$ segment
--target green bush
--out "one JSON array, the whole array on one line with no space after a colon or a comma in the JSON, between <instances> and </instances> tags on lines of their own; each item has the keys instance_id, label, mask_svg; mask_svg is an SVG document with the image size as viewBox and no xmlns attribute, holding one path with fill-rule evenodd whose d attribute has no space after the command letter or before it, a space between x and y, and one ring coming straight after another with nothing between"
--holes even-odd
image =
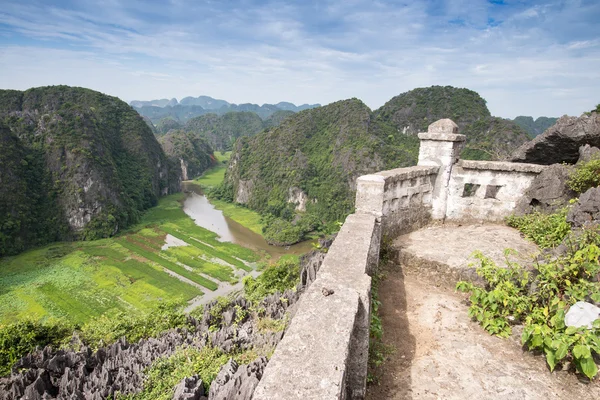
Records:
<instances>
[{"instance_id":1,"label":"green bush","mask_svg":"<svg viewBox=\"0 0 600 400\"><path fill-rule=\"evenodd\" d=\"M132 395L125 396L121 395L116 396L117 399L156 400L169 400L173 398L174 388L183 378L190 377L194 375L199 375L207 393L211 383L216 377L220 369L228 360L229 356L217 348L206 346L201 349L191 347L178 349L175 353L168 357L159 358L148 368L144 372L146 377L144 383L143 390L139 393Z\"/></svg>"},{"instance_id":2,"label":"green bush","mask_svg":"<svg viewBox=\"0 0 600 400\"><path fill-rule=\"evenodd\" d=\"M304 233L300 227L291 223L291 222L276 217L268 222L264 229L264 238L268 243L281 246L289 245L297 243L302 240Z\"/></svg>"},{"instance_id":3,"label":"green bush","mask_svg":"<svg viewBox=\"0 0 600 400\"><path fill-rule=\"evenodd\" d=\"M600 159L594 159L576 166L576 170L570 177L567 183L572 190L579 194L584 192L593 187L598 187L600 184Z\"/></svg>"},{"instance_id":4,"label":"green bush","mask_svg":"<svg viewBox=\"0 0 600 400\"><path fill-rule=\"evenodd\" d=\"M521 231L525 236L542 248L550 248L559 245L570 231L570 226L567 222L566 217L569 209L566 207L553 214L545 214L540 212L536 212L522 216L511 216L507 217L506 221L508 225Z\"/></svg>"},{"instance_id":5,"label":"green bush","mask_svg":"<svg viewBox=\"0 0 600 400\"><path fill-rule=\"evenodd\" d=\"M243 279L245 296L249 300L255 303L260 302L263 298L276 292L282 293L287 289L293 289L299 281L299 264L297 260L287 259L279 261L276 265L267 267L261 275L256 278L249 275Z\"/></svg>"},{"instance_id":6,"label":"green bush","mask_svg":"<svg viewBox=\"0 0 600 400\"><path fill-rule=\"evenodd\" d=\"M477 272L486 282L485 288L463 281L457 284L457 290L470 293L470 302L469 315L478 321L489 333L502 337L508 337L512 331L511 324L523 323L522 343L532 350L543 352L551 371L563 361L572 361L579 372L591 379L597 375L598 370L593 357L600 354L600 319L595 321L592 329L581 327L566 327L564 319L569 307L579 301L589 301L600 302L600 283L595 281L600 271L600 233L596 230L585 230L582 234L570 241L566 255L535 265L535 273L530 273L514 263L508 263L508 268L498 267L489 259L480 254L476 255L480 262Z\"/></svg>"},{"instance_id":7,"label":"green bush","mask_svg":"<svg viewBox=\"0 0 600 400\"><path fill-rule=\"evenodd\" d=\"M31 320L26 320L15 323L0 326L0 376L4 376L9 374L13 364L28 353L34 351L36 347L42 347L49 345L55 348L60 347L68 341L72 334L74 326L62 320L50 320L42 322Z\"/></svg>"}]
</instances>

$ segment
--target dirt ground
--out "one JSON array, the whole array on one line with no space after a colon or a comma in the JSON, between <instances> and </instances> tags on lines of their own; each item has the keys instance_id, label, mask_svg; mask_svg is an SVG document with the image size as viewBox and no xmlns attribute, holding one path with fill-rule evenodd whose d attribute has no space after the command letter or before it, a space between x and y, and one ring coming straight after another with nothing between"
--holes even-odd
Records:
<instances>
[{"instance_id":1,"label":"dirt ground","mask_svg":"<svg viewBox=\"0 0 600 400\"><path fill-rule=\"evenodd\" d=\"M390 263L383 269L386 276L379 285L380 308L384 331L384 343L395 349L376 373L380 383L369 385L366 396L368 400L401 399L507 399L513 400L530 399L600 399L600 382L586 383L572 372L560 371L550 373L542 356L523 351L519 341L520 334L516 331L510 339L502 339L491 336L476 323L471 321L467 314L468 308L464 300L466 296L452 290L450 285L441 284L420 273L418 269L403 269L396 264Z\"/></svg>"},{"instance_id":2,"label":"dirt ground","mask_svg":"<svg viewBox=\"0 0 600 400\"><path fill-rule=\"evenodd\" d=\"M600 399L600 385L598 381L591 384L580 382L577 376L565 371L549 372L543 357L524 352L516 339L501 339L489 335L468 317L463 295L430 284L417 276L405 276L399 266L386 269L386 278L381 282L379 291L384 332L384 343L396 349L378 370L379 384L368 386L367 399L375 400L384 399L512 399Z\"/></svg>"}]
</instances>

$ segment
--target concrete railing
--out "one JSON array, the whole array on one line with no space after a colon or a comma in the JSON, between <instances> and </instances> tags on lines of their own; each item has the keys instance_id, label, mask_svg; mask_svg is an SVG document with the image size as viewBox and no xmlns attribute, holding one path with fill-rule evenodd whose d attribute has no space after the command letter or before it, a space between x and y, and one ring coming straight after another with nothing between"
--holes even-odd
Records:
<instances>
[{"instance_id":1,"label":"concrete railing","mask_svg":"<svg viewBox=\"0 0 600 400\"><path fill-rule=\"evenodd\" d=\"M459 161L459 156L465 142L465 136L458 134L458 127L450 120L440 120L430 126L428 132L419 134L421 141L418 166L385 171L357 178L356 213L348 216L325 258L316 278L301 299L296 313L282 340L277 347L254 394L253 400L295 399L314 400L362 399L365 395L369 339L371 274L377 265L382 235L392 237L423 227L431 220L464 219L497 220L511 213L517 201L544 167L526 164L491 162Z\"/></svg>"},{"instance_id":2,"label":"concrete railing","mask_svg":"<svg viewBox=\"0 0 600 400\"><path fill-rule=\"evenodd\" d=\"M302 296L298 309L282 340L277 347L253 396L253 400L294 399L316 399L323 400L363 398L365 393L369 335L371 278L370 274L377 265L381 233L380 224L375 216L370 214L353 214L348 216L323 262L316 279Z\"/></svg>"}]
</instances>

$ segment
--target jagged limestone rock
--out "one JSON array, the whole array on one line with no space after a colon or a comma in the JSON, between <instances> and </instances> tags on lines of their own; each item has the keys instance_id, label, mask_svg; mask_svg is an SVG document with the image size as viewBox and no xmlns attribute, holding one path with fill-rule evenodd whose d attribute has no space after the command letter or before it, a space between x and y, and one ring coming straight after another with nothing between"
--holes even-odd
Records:
<instances>
[{"instance_id":1,"label":"jagged limestone rock","mask_svg":"<svg viewBox=\"0 0 600 400\"><path fill-rule=\"evenodd\" d=\"M531 141L521 146L512 156L512 161L517 162L524 162L548 165L565 162L573 164L577 162L580 156L579 152L579 148L587 144L591 146L600 147L600 114L594 112L577 117L564 116L559 119L556 124Z\"/></svg>"},{"instance_id":2,"label":"jagged limestone rock","mask_svg":"<svg viewBox=\"0 0 600 400\"><path fill-rule=\"evenodd\" d=\"M526 214L533 211L552 212L567 204L571 198L575 197L575 193L568 187L567 182L574 168L561 164L554 164L540 173L534 180L529 188L518 202L515 209L515 214Z\"/></svg>"},{"instance_id":3,"label":"jagged limestone rock","mask_svg":"<svg viewBox=\"0 0 600 400\"><path fill-rule=\"evenodd\" d=\"M575 228L583 227L590 224L597 223L600 221L600 187L589 189L579 197L579 199L569 212L567 216L567 221Z\"/></svg>"}]
</instances>

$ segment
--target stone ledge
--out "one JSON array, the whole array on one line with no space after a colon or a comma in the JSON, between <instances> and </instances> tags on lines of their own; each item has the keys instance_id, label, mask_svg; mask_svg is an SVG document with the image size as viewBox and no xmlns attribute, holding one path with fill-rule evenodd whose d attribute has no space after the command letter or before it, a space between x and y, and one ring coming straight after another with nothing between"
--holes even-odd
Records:
<instances>
[{"instance_id":1,"label":"stone ledge","mask_svg":"<svg viewBox=\"0 0 600 400\"><path fill-rule=\"evenodd\" d=\"M497 171L514 172L534 173L538 174L548 167L547 166L535 164L491 161L460 160L456 165L464 169L487 170Z\"/></svg>"},{"instance_id":2,"label":"stone ledge","mask_svg":"<svg viewBox=\"0 0 600 400\"><path fill-rule=\"evenodd\" d=\"M284 337L277 347L254 394L254 400L279 399L302 399L337 400L351 397L364 398L367 369L371 279L368 274L378 259L381 228L373 214L351 214L346 220L326 256L315 280L300 301L298 309Z\"/></svg>"},{"instance_id":3,"label":"stone ledge","mask_svg":"<svg viewBox=\"0 0 600 400\"><path fill-rule=\"evenodd\" d=\"M310 399L329 400L345 398L347 364L350 352L350 345L355 322L359 309L359 296L356 291L330 281L318 278L303 296L298 309L284 337L277 347L253 396L253 400L292 399ZM334 293L324 296L324 289Z\"/></svg>"},{"instance_id":4,"label":"stone ledge","mask_svg":"<svg viewBox=\"0 0 600 400\"><path fill-rule=\"evenodd\" d=\"M412 179L412 178L424 176L437 174L439 167L437 166L414 166L412 167L400 168L384 171L379 172L373 175L367 175L370 176L376 176L383 177L386 183L390 181L394 182L400 180ZM362 177L357 178L360 180Z\"/></svg>"},{"instance_id":5,"label":"stone ledge","mask_svg":"<svg viewBox=\"0 0 600 400\"><path fill-rule=\"evenodd\" d=\"M462 142L466 141L466 136L462 134L446 133L423 132L418 134L418 138L421 140L443 141L456 142Z\"/></svg>"}]
</instances>

